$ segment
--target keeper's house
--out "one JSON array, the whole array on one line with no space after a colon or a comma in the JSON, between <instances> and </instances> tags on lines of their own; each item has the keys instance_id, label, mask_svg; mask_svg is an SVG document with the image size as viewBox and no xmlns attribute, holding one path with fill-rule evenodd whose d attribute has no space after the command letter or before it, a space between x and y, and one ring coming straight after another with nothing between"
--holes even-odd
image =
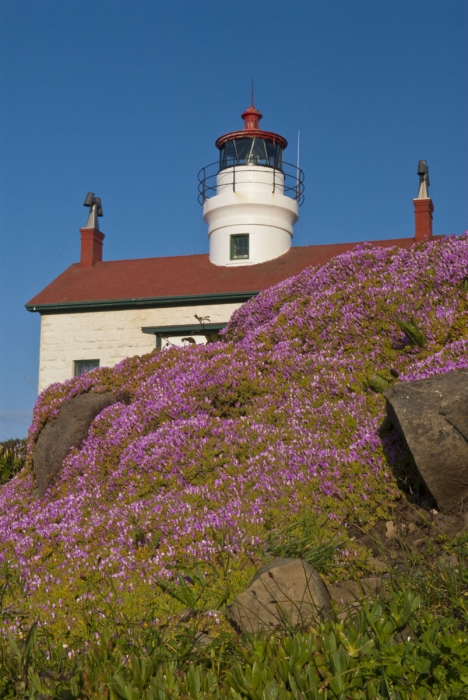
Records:
<instances>
[{"instance_id":1,"label":"keeper's house","mask_svg":"<svg viewBox=\"0 0 468 700\"><path fill-rule=\"evenodd\" d=\"M205 343L207 333L215 333L225 326L234 311L243 303L263 290L300 272L308 266L325 264L333 257L353 248L355 243L299 247L291 247L293 228L303 196L303 174L299 169L286 163L282 156L288 142L282 136L259 129L260 114L252 104L243 114L244 129L221 136L216 142L220 162L200 170L199 187L204 219L208 223L209 254L103 262L102 253L104 234L100 232L98 218L102 215L101 200L89 192L85 202L91 211L86 227L81 229L81 257L26 305L27 310L41 313L39 391L97 366L113 366L127 356L140 355L168 344L182 345L188 342ZM426 240L432 236L433 205L428 193L428 170L424 160L419 162L420 184L418 197L414 200L416 224L415 238L371 242L375 246L409 248L415 241Z\"/></svg>"}]
</instances>

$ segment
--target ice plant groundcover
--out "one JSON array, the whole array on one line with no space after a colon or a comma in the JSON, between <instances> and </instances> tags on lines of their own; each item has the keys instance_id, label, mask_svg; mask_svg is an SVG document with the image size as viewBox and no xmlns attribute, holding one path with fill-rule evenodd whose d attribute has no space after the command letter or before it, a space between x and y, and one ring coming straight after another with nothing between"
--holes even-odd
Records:
<instances>
[{"instance_id":1,"label":"ice plant groundcover","mask_svg":"<svg viewBox=\"0 0 468 700\"><path fill-rule=\"evenodd\" d=\"M25 612L40 616L44 623L69 626L77 621L79 605L91 606L98 615L102 592L119 607L144 605L158 577L171 577L171 565L196 561L213 561L223 553L234 562L258 550L272 528L284 527L304 512L314 513L333 531L345 533L345 522L368 523L387 514L400 495L395 475L409 457L400 438L385 422L385 399L373 387L468 367L468 234L413 246L410 250L372 248L364 244L319 268L312 268L260 294L235 312L219 343L166 350L128 359L113 368L102 368L49 388L38 398L29 435L29 457L42 425L56 415L63 401L82 392L114 390L124 399L103 411L93 424L86 442L65 460L63 471L42 500L35 500L31 464L0 490L0 558L22 578L23 598L17 602L18 619L9 621L13 630ZM350 544L336 555L342 573L360 553ZM421 334L419 344L401 329L407 322ZM90 592L91 580L100 581L98 592Z\"/></svg>"}]
</instances>

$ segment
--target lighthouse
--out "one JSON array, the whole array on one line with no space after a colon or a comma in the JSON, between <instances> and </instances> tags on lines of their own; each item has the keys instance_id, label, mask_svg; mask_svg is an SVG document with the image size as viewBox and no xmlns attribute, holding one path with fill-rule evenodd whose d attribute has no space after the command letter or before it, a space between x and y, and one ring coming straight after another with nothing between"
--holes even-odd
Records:
<instances>
[{"instance_id":1,"label":"lighthouse","mask_svg":"<svg viewBox=\"0 0 468 700\"><path fill-rule=\"evenodd\" d=\"M243 130L226 133L214 142L219 151L219 161L201 169L199 173L199 199L203 207L203 217L208 226L210 263L220 266L254 265L274 259L286 253L292 247L293 227L298 218L298 209L303 200L303 174L299 167L286 163L283 157L288 142L282 135L260 129L258 124L263 115L252 104L241 116L244 121Z\"/></svg>"}]
</instances>

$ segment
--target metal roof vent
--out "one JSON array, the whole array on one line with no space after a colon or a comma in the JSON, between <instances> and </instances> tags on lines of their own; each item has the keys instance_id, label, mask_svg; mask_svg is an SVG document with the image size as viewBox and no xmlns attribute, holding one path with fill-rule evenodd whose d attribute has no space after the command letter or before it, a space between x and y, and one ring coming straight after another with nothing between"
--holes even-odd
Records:
<instances>
[{"instance_id":1,"label":"metal roof vent","mask_svg":"<svg viewBox=\"0 0 468 700\"><path fill-rule=\"evenodd\" d=\"M89 192L86 197L84 202L84 206L90 207L90 211L87 223L85 228L90 229L94 229L99 231L99 227L98 218L103 216L102 204L100 198L95 196L94 192Z\"/></svg>"}]
</instances>

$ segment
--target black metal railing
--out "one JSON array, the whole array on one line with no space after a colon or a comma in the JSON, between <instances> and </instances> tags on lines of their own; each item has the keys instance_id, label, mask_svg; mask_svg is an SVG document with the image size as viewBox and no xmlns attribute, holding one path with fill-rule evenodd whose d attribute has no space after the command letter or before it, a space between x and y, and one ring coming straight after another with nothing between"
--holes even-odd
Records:
<instances>
[{"instance_id":1,"label":"black metal railing","mask_svg":"<svg viewBox=\"0 0 468 700\"><path fill-rule=\"evenodd\" d=\"M199 183L198 188L198 199L201 205L208 199L216 195L218 187L217 182L217 176L221 172L223 176L220 187L224 188L231 185L234 192L236 191L236 179L238 184L259 184L266 185L270 183L263 178L256 181L249 177L248 181L239 181L239 174L247 172L261 172L263 176L271 170L271 185L273 194L280 185L284 195L296 200L300 207L304 201L304 174L302 170L291 164L283 162L281 170L264 164L260 166L241 164L233 164L228 168L220 169L218 161L200 169L198 176Z\"/></svg>"}]
</instances>

